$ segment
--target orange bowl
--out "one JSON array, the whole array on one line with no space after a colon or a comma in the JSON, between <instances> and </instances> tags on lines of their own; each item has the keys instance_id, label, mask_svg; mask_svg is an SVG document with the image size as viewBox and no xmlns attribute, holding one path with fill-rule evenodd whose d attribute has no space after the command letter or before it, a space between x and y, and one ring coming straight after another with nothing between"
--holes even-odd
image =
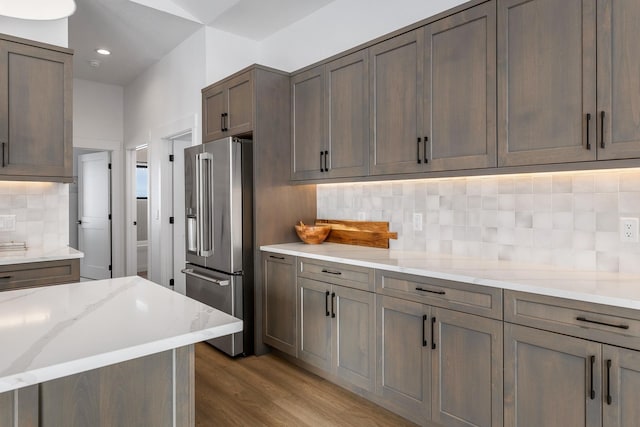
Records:
<instances>
[{"instance_id":1,"label":"orange bowl","mask_svg":"<svg viewBox=\"0 0 640 427\"><path fill-rule=\"evenodd\" d=\"M331 229L331 225L295 225L295 229L298 236L304 243L311 244L319 244L323 242L327 237Z\"/></svg>"}]
</instances>

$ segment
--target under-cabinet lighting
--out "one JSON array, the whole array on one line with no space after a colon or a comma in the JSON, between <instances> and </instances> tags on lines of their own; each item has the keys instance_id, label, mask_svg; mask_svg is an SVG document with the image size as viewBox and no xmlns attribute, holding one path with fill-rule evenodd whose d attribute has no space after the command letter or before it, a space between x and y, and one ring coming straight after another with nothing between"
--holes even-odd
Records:
<instances>
[{"instance_id":1,"label":"under-cabinet lighting","mask_svg":"<svg viewBox=\"0 0 640 427\"><path fill-rule=\"evenodd\" d=\"M0 3L0 14L8 17L29 20L53 20L65 18L73 14L77 8L74 0L2 0Z\"/></svg>"}]
</instances>

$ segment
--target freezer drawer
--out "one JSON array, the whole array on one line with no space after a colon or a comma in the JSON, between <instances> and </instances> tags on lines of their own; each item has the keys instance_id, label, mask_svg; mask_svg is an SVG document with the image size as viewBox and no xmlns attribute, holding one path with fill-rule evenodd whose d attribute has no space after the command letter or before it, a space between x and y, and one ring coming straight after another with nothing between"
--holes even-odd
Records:
<instances>
[{"instance_id":1,"label":"freezer drawer","mask_svg":"<svg viewBox=\"0 0 640 427\"><path fill-rule=\"evenodd\" d=\"M242 276L235 276L190 265L183 270L186 275L186 295L191 298L238 318L243 319L243 310L242 291L243 283ZM235 356L245 352L243 344L243 332L213 339L206 342L231 356Z\"/></svg>"}]
</instances>

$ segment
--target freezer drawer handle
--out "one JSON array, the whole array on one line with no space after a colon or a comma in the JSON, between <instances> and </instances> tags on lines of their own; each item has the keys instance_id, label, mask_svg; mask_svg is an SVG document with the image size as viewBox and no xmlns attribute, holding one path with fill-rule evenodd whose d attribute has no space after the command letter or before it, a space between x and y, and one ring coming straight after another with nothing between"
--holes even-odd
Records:
<instances>
[{"instance_id":1,"label":"freezer drawer handle","mask_svg":"<svg viewBox=\"0 0 640 427\"><path fill-rule=\"evenodd\" d=\"M626 330L629 329L629 325L625 324L614 324L588 319L583 316L580 316L576 317L577 322L578 321L601 325L615 328L624 329Z\"/></svg>"},{"instance_id":2,"label":"freezer drawer handle","mask_svg":"<svg viewBox=\"0 0 640 427\"><path fill-rule=\"evenodd\" d=\"M195 273L193 269L182 269L181 272L187 275L188 275L199 278L203 280L211 282L216 284L220 286L227 286L230 284L229 280L219 280L196 273Z\"/></svg>"}]
</instances>

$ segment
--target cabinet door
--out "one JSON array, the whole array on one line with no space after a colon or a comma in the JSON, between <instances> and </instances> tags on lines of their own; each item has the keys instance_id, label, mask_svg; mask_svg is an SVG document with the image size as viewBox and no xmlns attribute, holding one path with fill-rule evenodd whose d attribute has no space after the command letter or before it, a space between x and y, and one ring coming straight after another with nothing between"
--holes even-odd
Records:
<instances>
[{"instance_id":1,"label":"cabinet door","mask_svg":"<svg viewBox=\"0 0 640 427\"><path fill-rule=\"evenodd\" d=\"M597 87L599 133L598 159L611 159L640 157L640 95L640 45L637 40L640 29L640 3L633 0L598 0L597 20L598 24L598 89Z\"/></svg>"},{"instance_id":2,"label":"cabinet door","mask_svg":"<svg viewBox=\"0 0 640 427\"><path fill-rule=\"evenodd\" d=\"M325 103L327 124L327 148L329 152L328 177L366 176L368 172L369 158L369 110L368 53L365 49L329 63L325 66L326 80L326 99Z\"/></svg>"},{"instance_id":3,"label":"cabinet door","mask_svg":"<svg viewBox=\"0 0 640 427\"><path fill-rule=\"evenodd\" d=\"M72 177L72 56L64 53L6 41L0 41L0 130L1 154L0 175L7 175L41 177Z\"/></svg>"},{"instance_id":4,"label":"cabinet door","mask_svg":"<svg viewBox=\"0 0 640 427\"><path fill-rule=\"evenodd\" d=\"M335 295L335 305L332 312L335 316L332 333L334 342L333 349L333 363L336 376L340 379L369 391L374 392L375 376L375 306L373 293L334 285L332 291Z\"/></svg>"},{"instance_id":5,"label":"cabinet door","mask_svg":"<svg viewBox=\"0 0 640 427\"><path fill-rule=\"evenodd\" d=\"M297 301L296 271L295 257L276 254L263 253L263 299L264 303L263 314L263 340L267 344L293 356L297 356Z\"/></svg>"},{"instance_id":6,"label":"cabinet door","mask_svg":"<svg viewBox=\"0 0 640 427\"><path fill-rule=\"evenodd\" d=\"M558 163L592 160L596 159L595 92L596 81L595 22L595 0L498 0L498 140L499 166ZM591 114L591 119L587 121L587 114ZM587 150L587 141L592 148Z\"/></svg>"},{"instance_id":7,"label":"cabinet door","mask_svg":"<svg viewBox=\"0 0 640 427\"><path fill-rule=\"evenodd\" d=\"M211 88L203 93L202 97L203 131L202 129L203 138L203 142L208 142L222 138L225 134L224 130L226 118L222 115L226 112L225 87L221 84Z\"/></svg>"},{"instance_id":8,"label":"cabinet door","mask_svg":"<svg viewBox=\"0 0 640 427\"><path fill-rule=\"evenodd\" d=\"M377 354L378 364L376 378L376 392L398 413L420 424L429 419L431 410L431 351L428 324L430 319L428 306L404 300L383 296L377 296Z\"/></svg>"},{"instance_id":9,"label":"cabinet door","mask_svg":"<svg viewBox=\"0 0 640 427\"><path fill-rule=\"evenodd\" d=\"M603 384L603 426L608 427L636 427L640 418L640 405L638 405L638 395L640 388L640 352L611 346L603 345L603 371L604 375Z\"/></svg>"},{"instance_id":10,"label":"cabinet door","mask_svg":"<svg viewBox=\"0 0 640 427\"><path fill-rule=\"evenodd\" d=\"M254 97L252 72L247 72L232 79L225 83L227 93L226 118L227 135L237 135L253 131L253 101Z\"/></svg>"},{"instance_id":11,"label":"cabinet door","mask_svg":"<svg viewBox=\"0 0 640 427\"><path fill-rule=\"evenodd\" d=\"M332 347L331 342L331 285L323 282L299 278L298 283L299 292L300 316L299 349L298 354L300 359L310 364L329 372L331 368ZM335 298L333 302L335 308Z\"/></svg>"},{"instance_id":12,"label":"cabinet door","mask_svg":"<svg viewBox=\"0 0 640 427\"><path fill-rule=\"evenodd\" d=\"M422 115L422 84L423 48L424 36L421 28L375 45L369 49L370 57L369 61L371 93L371 128L370 171L371 175L418 172L424 171L422 144L417 142L418 132Z\"/></svg>"},{"instance_id":13,"label":"cabinet door","mask_svg":"<svg viewBox=\"0 0 640 427\"><path fill-rule=\"evenodd\" d=\"M433 352L432 361L432 420L439 425L468 427L473 426L494 427L503 426L503 392L503 323L499 321L439 308L432 308L432 318L434 335L432 345Z\"/></svg>"},{"instance_id":14,"label":"cabinet door","mask_svg":"<svg viewBox=\"0 0 640 427\"><path fill-rule=\"evenodd\" d=\"M563 426L583 426L590 427L600 426L602 421L601 390L601 344L545 331L504 323L504 425L516 427ZM593 399L590 390L594 390Z\"/></svg>"},{"instance_id":15,"label":"cabinet door","mask_svg":"<svg viewBox=\"0 0 640 427\"><path fill-rule=\"evenodd\" d=\"M422 133L427 152L428 169L433 171L496 167L496 5L494 0L438 21L425 27L424 104L424 126Z\"/></svg>"},{"instance_id":16,"label":"cabinet door","mask_svg":"<svg viewBox=\"0 0 640 427\"><path fill-rule=\"evenodd\" d=\"M324 132L324 105L323 101L324 91L323 65L293 76L291 80L292 98L292 180L314 179L323 177L325 164L328 166L328 161L325 157Z\"/></svg>"}]
</instances>

